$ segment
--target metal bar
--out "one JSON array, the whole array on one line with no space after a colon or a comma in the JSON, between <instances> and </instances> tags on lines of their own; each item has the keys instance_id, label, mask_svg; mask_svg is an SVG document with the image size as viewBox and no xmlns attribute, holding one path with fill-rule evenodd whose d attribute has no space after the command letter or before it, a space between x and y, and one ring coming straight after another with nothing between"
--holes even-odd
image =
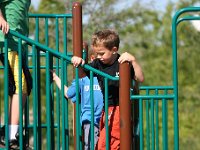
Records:
<instances>
[{"instance_id":1,"label":"metal bar","mask_svg":"<svg viewBox=\"0 0 200 150\"><path fill-rule=\"evenodd\" d=\"M20 147L23 147L23 110L22 95L22 41L19 37L18 42L18 60L19 58L18 63L18 74L19 88L18 86L19 92L19 98L18 96L19 104L18 108L19 110L19 143Z\"/></svg>"},{"instance_id":2,"label":"metal bar","mask_svg":"<svg viewBox=\"0 0 200 150\"><path fill-rule=\"evenodd\" d=\"M151 110L151 145L152 145L151 149L154 150L155 150L155 131L154 118L154 99L152 99L150 100L151 108L150 106Z\"/></svg>"},{"instance_id":3,"label":"metal bar","mask_svg":"<svg viewBox=\"0 0 200 150\"><path fill-rule=\"evenodd\" d=\"M62 109L62 114L63 118L62 125L63 129L62 130L62 147L64 150L68 148L66 147L68 143L65 143L69 141L66 141L65 128L65 116L64 118L65 114L65 102L64 93L65 95L64 90L64 74L65 76L64 69L64 61L65 60L61 59L61 95ZM59 99L58 100L59 102ZM67 136L68 138L68 135Z\"/></svg>"},{"instance_id":4,"label":"metal bar","mask_svg":"<svg viewBox=\"0 0 200 150\"><path fill-rule=\"evenodd\" d=\"M125 62L127 63L120 64L119 71L120 76L119 85L119 97L120 115L120 149L129 150L131 149L132 143L132 135L131 118L131 109L130 92L130 85L131 81L130 76L130 67L129 63Z\"/></svg>"},{"instance_id":5,"label":"metal bar","mask_svg":"<svg viewBox=\"0 0 200 150\"><path fill-rule=\"evenodd\" d=\"M146 105L146 138L147 150L150 150L150 127L149 122L150 124L149 117L149 101L145 101ZM146 89L146 93L148 96L149 92L149 89Z\"/></svg>"},{"instance_id":6,"label":"metal bar","mask_svg":"<svg viewBox=\"0 0 200 150\"><path fill-rule=\"evenodd\" d=\"M93 73L94 72L90 71L90 98L91 112L91 121L90 125L91 131L91 149L95 149L94 140L94 91L93 84L94 86L93 81L94 76L93 78Z\"/></svg>"},{"instance_id":7,"label":"metal bar","mask_svg":"<svg viewBox=\"0 0 200 150\"><path fill-rule=\"evenodd\" d=\"M167 103L166 99L162 99L162 120L163 128L162 126L163 137L162 135L163 143L163 150L168 150L168 141L167 126L167 122L168 124L167 117ZM167 95L167 92L166 93Z\"/></svg>"},{"instance_id":8,"label":"metal bar","mask_svg":"<svg viewBox=\"0 0 200 150\"><path fill-rule=\"evenodd\" d=\"M52 128L51 123L51 109L50 96L50 92L49 88L50 86L49 82L50 80L49 71L50 73L49 67L50 69L49 63L50 55L49 57L49 52L47 52L46 55L46 106L47 110L46 114L47 122L47 149L50 150L52 149L52 143L51 128Z\"/></svg>"},{"instance_id":9,"label":"metal bar","mask_svg":"<svg viewBox=\"0 0 200 150\"><path fill-rule=\"evenodd\" d=\"M150 100L150 99L161 100L163 98L167 99L168 100L173 100L175 97L175 95L170 94L168 95L137 95L131 96L131 99L134 99L132 100L137 99Z\"/></svg>"},{"instance_id":10,"label":"metal bar","mask_svg":"<svg viewBox=\"0 0 200 150\"><path fill-rule=\"evenodd\" d=\"M79 81L78 70L79 72L78 68L75 68L76 74L75 78L76 80L76 106L75 104L76 108L76 125L75 123L76 127L75 129L76 133L75 131L76 135L75 133L76 140L75 142L76 144L76 149L79 150L80 150L80 136L79 138L80 134L80 113L79 108L80 110L79 105L80 101L79 94Z\"/></svg>"},{"instance_id":11,"label":"metal bar","mask_svg":"<svg viewBox=\"0 0 200 150\"><path fill-rule=\"evenodd\" d=\"M33 122L33 137L34 139L33 144L34 148L37 148L38 139L37 136L37 124L38 124L37 120L38 122L37 117L37 96L38 98L37 87L38 83L37 82L37 68L36 70L37 64L37 52L34 44L32 48L33 54L32 62L33 64L33 81L36 81L34 82L33 83L33 96L34 94L33 101L33 119L34 117Z\"/></svg>"},{"instance_id":12,"label":"metal bar","mask_svg":"<svg viewBox=\"0 0 200 150\"><path fill-rule=\"evenodd\" d=\"M29 14L29 18L64 18L62 17L68 18L72 18L72 14Z\"/></svg>"},{"instance_id":13,"label":"metal bar","mask_svg":"<svg viewBox=\"0 0 200 150\"><path fill-rule=\"evenodd\" d=\"M4 47L5 45L4 61L4 79L5 77L4 86L5 91L4 96L4 101L5 99L4 106L4 114L9 114L8 107L9 101L8 101L9 99L9 95L8 97L9 93L9 89L8 82L9 84L8 75L8 63L9 65L8 60L8 43L7 36L5 36ZM9 132L8 123L9 125L8 119L9 121L8 115L6 115L4 116L5 122L5 140L6 144L5 145L6 149L9 149L9 144L8 140L9 138Z\"/></svg>"},{"instance_id":14,"label":"metal bar","mask_svg":"<svg viewBox=\"0 0 200 150\"><path fill-rule=\"evenodd\" d=\"M80 3L78 2L74 2L72 6L72 13L73 17L72 19L73 37L73 50L74 56L82 57L82 53L83 45L82 46L83 41L82 36L82 7ZM79 136L79 129L75 129L77 130L74 130L74 150L79 149L79 141L80 143ZM82 68L78 68L80 69L75 73L79 73L78 77L83 77L84 75L83 69ZM76 104L74 104L74 110L76 106L76 113L79 111L79 107L75 105L79 105L79 101L76 101ZM75 128L80 127L77 125L77 121L79 125L80 123L79 119L75 121L74 122L74 128L77 127ZM74 120L80 117L75 117L79 114L75 114L74 115ZM78 80L78 78L75 79Z\"/></svg>"},{"instance_id":15,"label":"metal bar","mask_svg":"<svg viewBox=\"0 0 200 150\"><path fill-rule=\"evenodd\" d=\"M156 103L155 106L156 104L155 108L156 116L156 128L155 132L156 136L155 143L156 147L154 148L157 150L159 150L159 101L154 102ZM158 95L158 90L156 90L155 94Z\"/></svg>"},{"instance_id":16,"label":"metal bar","mask_svg":"<svg viewBox=\"0 0 200 150\"><path fill-rule=\"evenodd\" d=\"M184 8L176 12L174 16L173 15L172 24L172 46L173 62L173 81L175 97L174 100L174 149L177 150L179 149L179 125L178 108L178 76L177 69L178 71L177 60L177 29L178 23L181 21L177 21L180 15L186 12L193 12L200 11L200 7L186 7L188 8Z\"/></svg>"},{"instance_id":17,"label":"metal bar","mask_svg":"<svg viewBox=\"0 0 200 150\"><path fill-rule=\"evenodd\" d=\"M108 108L108 79L106 78L104 78L105 87L104 92L105 90L105 97L104 101L105 109L105 122L106 136L106 150L109 150L109 130L108 115L109 115Z\"/></svg>"},{"instance_id":18,"label":"metal bar","mask_svg":"<svg viewBox=\"0 0 200 150\"><path fill-rule=\"evenodd\" d=\"M140 137L140 150L143 150L144 146L143 135L143 100L141 99L139 99L139 123Z\"/></svg>"}]
</instances>

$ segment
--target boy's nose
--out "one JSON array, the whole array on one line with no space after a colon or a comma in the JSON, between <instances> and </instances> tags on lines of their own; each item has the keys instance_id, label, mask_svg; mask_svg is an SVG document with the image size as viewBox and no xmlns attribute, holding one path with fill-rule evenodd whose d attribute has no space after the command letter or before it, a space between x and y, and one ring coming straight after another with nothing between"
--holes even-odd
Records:
<instances>
[{"instance_id":1,"label":"boy's nose","mask_svg":"<svg viewBox=\"0 0 200 150\"><path fill-rule=\"evenodd\" d=\"M97 55L97 58L100 59L102 57L99 55Z\"/></svg>"}]
</instances>

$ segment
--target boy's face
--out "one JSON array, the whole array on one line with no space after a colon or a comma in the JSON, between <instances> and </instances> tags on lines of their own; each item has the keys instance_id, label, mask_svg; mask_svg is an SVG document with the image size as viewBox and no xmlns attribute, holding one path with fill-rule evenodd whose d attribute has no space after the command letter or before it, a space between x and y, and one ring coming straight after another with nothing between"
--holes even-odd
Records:
<instances>
[{"instance_id":1,"label":"boy's face","mask_svg":"<svg viewBox=\"0 0 200 150\"><path fill-rule=\"evenodd\" d=\"M114 62L117 55L116 56L117 49L118 48L114 47L110 50L106 48L103 46L92 46L93 49L96 54L96 58L100 60L103 64L107 64L110 65Z\"/></svg>"}]
</instances>

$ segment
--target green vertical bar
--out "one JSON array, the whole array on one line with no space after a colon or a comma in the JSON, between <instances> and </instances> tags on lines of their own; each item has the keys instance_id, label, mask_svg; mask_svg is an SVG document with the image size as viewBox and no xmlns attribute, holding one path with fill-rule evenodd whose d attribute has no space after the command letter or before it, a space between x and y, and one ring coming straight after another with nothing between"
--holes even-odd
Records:
<instances>
[{"instance_id":1,"label":"green vertical bar","mask_svg":"<svg viewBox=\"0 0 200 150\"><path fill-rule=\"evenodd\" d=\"M45 18L45 45L48 46L49 45L49 41L48 34L49 33L48 26L48 18Z\"/></svg>"},{"instance_id":2,"label":"green vertical bar","mask_svg":"<svg viewBox=\"0 0 200 150\"><path fill-rule=\"evenodd\" d=\"M30 127L30 115L29 110L31 109L30 106L31 106L29 102L30 102L29 100L29 96L27 96L26 101L26 103L24 105L24 113L25 111L24 118L24 126L25 138L28 139L23 142L28 143L29 143L29 140L28 140L30 136L29 137L30 133L29 135L30 131L29 133L30 129L29 131ZM29 57L28 49L28 45L24 46L27 47L24 49L26 49L23 53L24 57L26 61L25 61L27 66L28 66L28 67L30 71L30 68L28 65ZM31 56L32 59L32 52L30 56Z\"/></svg>"},{"instance_id":3,"label":"green vertical bar","mask_svg":"<svg viewBox=\"0 0 200 150\"><path fill-rule=\"evenodd\" d=\"M65 42L64 43L64 55L67 55L68 54L67 49L67 44L68 46L67 39L67 19L68 18L64 17L63 26L63 34L64 32L63 37ZM68 101L65 101L65 128L68 132L69 130L69 120L68 116L69 112L68 105L69 104ZM68 75L67 71L67 67L68 63L67 64L65 60L64 67L64 72L66 72L65 77L64 75L64 80L65 82L63 83L67 84L68 79L67 76L68 78L67 73ZM70 140L69 135L69 131L66 138L66 144L68 150L69 148L69 138Z\"/></svg>"},{"instance_id":4,"label":"green vertical bar","mask_svg":"<svg viewBox=\"0 0 200 150\"><path fill-rule=\"evenodd\" d=\"M68 18L64 17L63 26L63 39L64 43L63 44L64 54L67 55L67 19Z\"/></svg>"},{"instance_id":5,"label":"green vertical bar","mask_svg":"<svg viewBox=\"0 0 200 150\"><path fill-rule=\"evenodd\" d=\"M50 77L49 73L50 71L49 60L50 58L48 50L46 53L46 101L47 105L46 103L47 107L46 105L47 111L47 148L48 150L52 149L51 144L52 146L52 139L53 137L51 135L51 110L50 95L50 84L49 80L50 82Z\"/></svg>"},{"instance_id":6,"label":"green vertical bar","mask_svg":"<svg viewBox=\"0 0 200 150\"><path fill-rule=\"evenodd\" d=\"M63 126L65 130L64 129L65 133L64 131L65 135L65 142L63 143L66 143L66 149L68 150L69 148L69 141L70 137L69 132L69 120L68 116L69 112L68 105L68 101L65 100L67 99L63 99L64 102L62 103L64 104L63 107L64 107L63 112L65 112L63 116L65 118L64 123L65 121L65 126ZM67 81L68 81L67 76L66 61L64 63L64 70L63 68L64 72L64 83L67 84L66 80Z\"/></svg>"},{"instance_id":7,"label":"green vertical bar","mask_svg":"<svg viewBox=\"0 0 200 150\"><path fill-rule=\"evenodd\" d=\"M57 105L56 110L57 122L58 126L57 133L57 149L60 149L60 136L61 138L60 131L61 129L60 128L61 124L60 126L60 116L61 118L60 113L60 96L59 92L60 92L58 87L56 87L56 107ZM56 28L55 32L56 38L55 37L56 44L56 48L55 48L58 53L59 51L59 39L58 24L58 20L56 17ZM55 57L56 61L56 74L59 75L59 59ZM63 142L62 148L65 150L65 143ZM63 99L61 96L61 101L63 104ZM61 61L63 61L62 58ZM64 80L62 79L61 79L62 81ZM64 116L63 119L65 119ZM62 94L62 89L61 92ZM63 130L64 132L64 127ZM62 68L62 66L60 67ZM60 70L62 71L62 69ZM63 112L63 109L62 110ZM63 135L62 136L63 138Z\"/></svg>"},{"instance_id":8,"label":"green vertical bar","mask_svg":"<svg viewBox=\"0 0 200 150\"><path fill-rule=\"evenodd\" d=\"M106 134L106 150L109 150L109 133L108 118L108 114L109 116L108 109L108 79L106 78L104 79L105 85L105 102L104 100L105 104L105 120Z\"/></svg>"},{"instance_id":9,"label":"green vertical bar","mask_svg":"<svg viewBox=\"0 0 200 150\"><path fill-rule=\"evenodd\" d=\"M59 24L57 16L55 22L56 20L55 24L56 22L56 27L55 31L56 39L55 38L56 42L56 50L59 51Z\"/></svg>"},{"instance_id":10,"label":"green vertical bar","mask_svg":"<svg viewBox=\"0 0 200 150\"><path fill-rule=\"evenodd\" d=\"M154 99L151 99L151 137L152 141L151 139L152 150L156 149L155 148L155 136L154 123Z\"/></svg>"},{"instance_id":11,"label":"green vertical bar","mask_svg":"<svg viewBox=\"0 0 200 150\"><path fill-rule=\"evenodd\" d=\"M61 148L60 147L60 110L59 112L60 108L60 104L59 106L60 100L58 97L56 100L57 107L57 111L56 115L58 127L57 128L57 139L56 137L57 142L56 140L57 145L57 149ZM56 26L55 33L56 37L55 41L56 39L56 51L60 52L59 51L59 28L58 19L57 16L55 21L57 22L55 22ZM64 81L64 79L61 80ZM63 59L62 62L63 64ZM62 90L61 93L63 92ZM62 98L63 100L63 95ZM63 71L62 69L61 71Z\"/></svg>"},{"instance_id":12,"label":"green vertical bar","mask_svg":"<svg viewBox=\"0 0 200 150\"><path fill-rule=\"evenodd\" d=\"M9 83L8 78L8 44L7 35L4 42L5 46L4 62L4 78L5 78L4 83L4 87L5 91L4 96L5 103L4 101L4 106L5 110L4 108L5 120L5 138L6 143L5 145L7 150L9 147L8 138L9 138L8 121L8 115L9 113L8 108L9 104L8 102L9 98L8 94L9 96L8 87L9 89L8 85L8 81Z\"/></svg>"},{"instance_id":13,"label":"green vertical bar","mask_svg":"<svg viewBox=\"0 0 200 150\"><path fill-rule=\"evenodd\" d=\"M36 24L35 31L35 39L38 43L39 41L39 20L38 16L35 20Z\"/></svg>"},{"instance_id":14,"label":"green vertical bar","mask_svg":"<svg viewBox=\"0 0 200 150\"><path fill-rule=\"evenodd\" d=\"M90 129L91 133L91 149L95 149L94 144L94 93L93 89L94 91L93 86L93 73L94 72L90 71L90 98L91 112L91 121L90 125L91 131Z\"/></svg>"},{"instance_id":15,"label":"green vertical bar","mask_svg":"<svg viewBox=\"0 0 200 150\"><path fill-rule=\"evenodd\" d=\"M49 52L46 52L46 80L45 78L46 82L46 103L47 113L46 111L47 115L46 113L47 117L46 115L47 121L47 135L46 133L47 137L47 148L50 150L51 148L51 125L50 127L51 123L51 115L50 117L51 112L50 107L51 107L50 102L49 90L47 89L49 88L48 84L49 78L48 76L49 72L48 73L49 67L49 58L50 60ZM45 45L47 46L49 45L48 32L48 18L45 18Z\"/></svg>"},{"instance_id":16,"label":"green vertical bar","mask_svg":"<svg viewBox=\"0 0 200 150\"><path fill-rule=\"evenodd\" d=\"M162 120L163 128L162 126L163 138L162 136L163 142L163 150L168 150L168 141L167 126L167 103L166 99L162 99L162 117L163 115ZM166 96L167 92L165 89L165 94Z\"/></svg>"},{"instance_id":17,"label":"green vertical bar","mask_svg":"<svg viewBox=\"0 0 200 150\"><path fill-rule=\"evenodd\" d=\"M37 147L35 148L40 149L41 149L42 145L42 135L41 118L41 97L40 88L41 90L40 82L41 78L40 77L41 70L40 61L40 52L38 48L36 52L36 82L35 80L36 84L36 94L34 99L37 109L35 116L36 117L38 117L33 119L36 120L37 120L37 130L35 131L37 134ZM35 38L36 41L39 42L39 19L40 18L36 17Z\"/></svg>"},{"instance_id":18,"label":"green vertical bar","mask_svg":"<svg viewBox=\"0 0 200 150\"><path fill-rule=\"evenodd\" d=\"M20 39L18 39L18 60L19 58L18 63L18 70L19 74L18 76L19 84L19 88L18 86L19 90L19 133L20 137L19 135L20 142L19 145L20 143L20 148L24 147L23 146L23 113L22 108L23 110L22 105L23 107L22 100L22 40Z\"/></svg>"},{"instance_id":19,"label":"green vertical bar","mask_svg":"<svg viewBox=\"0 0 200 150\"><path fill-rule=\"evenodd\" d=\"M156 132L155 130L156 136L156 142L155 140L156 146L156 150L159 150L159 102L160 101L156 100L156 109L155 107L156 115ZM156 88L156 95L158 95L158 91Z\"/></svg>"},{"instance_id":20,"label":"green vertical bar","mask_svg":"<svg viewBox=\"0 0 200 150\"><path fill-rule=\"evenodd\" d=\"M146 138L147 150L150 150L150 128L149 125L150 127L149 122L150 122L149 119L149 100L146 100L145 104L146 102ZM149 90L146 90L146 95L149 95Z\"/></svg>"},{"instance_id":21,"label":"green vertical bar","mask_svg":"<svg viewBox=\"0 0 200 150\"><path fill-rule=\"evenodd\" d=\"M64 61L62 57L61 60L61 98L62 102L61 100L62 104L62 113L63 119L65 119L64 115L65 117L65 106L64 103L65 105L65 101L64 94L65 94L64 91L64 76L65 74L63 70L64 70ZM62 123L63 130L62 131L62 149L66 150L64 149L66 149L67 143L64 142L66 141L65 134L65 120L63 120Z\"/></svg>"},{"instance_id":22,"label":"green vertical bar","mask_svg":"<svg viewBox=\"0 0 200 150\"><path fill-rule=\"evenodd\" d=\"M37 51L35 47L35 45L33 45L32 49L33 57L33 61L32 59L33 63L32 62L33 66L33 96L34 94L33 99L34 97L33 102L33 119L34 117L33 122L33 135L34 139L33 144L35 149L37 149L37 144L38 140L37 135L37 120L38 122L37 117L37 97L38 99L37 87L38 83L36 82L38 81L37 78L37 67L36 69L37 65Z\"/></svg>"},{"instance_id":23,"label":"green vertical bar","mask_svg":"<svg viewBox=\"0 0 200 150\"><path fill-rule=\"evenodd\" d=\"M140 135L140 150L143 150L144 145L143 138L143 101L140 97L139 102L139 125L140 133L139 131Z\"/></svg>"},{"instance_id":24,"label":"green vertical bar","mask_svg":"<svg viewBox=\"0 0 200 150\"><path fill-rule=\"evenodd\" d=\"M79 104L80 100L79 99L79 79L78 72L78 68L75 68L75 72L76 72L75 76L76 82L76 147L78 150L82 149L79 147L81 147L80 142L80 128L79 130L80 126L80 113L79 108L80 110L79 106L80 108Z\"/></svg>"},{"instance_id":25,"label":"green vertical bar","mask_svg":"<svg viewBox=\"0 0 200 150\"><path fill-rule=\"evenodd\" d=\"M68 133L66 135L65 142L66 140L65 144L66 142L66 148L67 150L69 149L69 130L68 115L68 101L64 100L64 104L63 102L64 106L62 107L64 107L63 111L65 112L63 116L64 116L65 120L64 119L65 123L65 127L64 125L65 128L64 129L68 131ZM64 55L67 55L67 19L68 18L64 17L63 26L63 41L65 41L63 45L64 49L63 47L64 51ZM67 86L67 82L65 81L68 81L67 74L67 65L65 61L64 66L64 68L63 69L65 73L64 76L64 81L66 82L64 82ZM65 131L64 133L66 133Z\"/></svg>"},{"instance_id":26,"label":"green vertical bar","mask_svg":"<svg viewBox=\"0 0 200 150\"><path fill-rule=\"evenodd\" d=\"M177 31L176 26L177 26L176 22L180 14L181 13L176 13L172 20L172 46L173 58L172 62L173 60L173 78L174 92L175 96L174 101L174 148L175 150L179 150L179 127L178 110L178 83L177 66Z\"/></svg>"}]
</instances>

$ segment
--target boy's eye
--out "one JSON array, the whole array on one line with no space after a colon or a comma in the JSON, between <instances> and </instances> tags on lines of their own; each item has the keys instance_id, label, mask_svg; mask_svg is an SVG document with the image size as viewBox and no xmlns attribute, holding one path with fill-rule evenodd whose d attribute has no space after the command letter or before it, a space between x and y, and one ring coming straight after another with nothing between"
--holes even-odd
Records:
<instances>
[{"instance_id":1,"label":"boy's eye","mask_svg":"<svg viewBox=\"0 0 200 150\"><path fill-rule=\"evenodd\" d=\"M104 55L104 53L100 53L97 55L101 55L100 56Z\"/></svg>"}]
</instances>

